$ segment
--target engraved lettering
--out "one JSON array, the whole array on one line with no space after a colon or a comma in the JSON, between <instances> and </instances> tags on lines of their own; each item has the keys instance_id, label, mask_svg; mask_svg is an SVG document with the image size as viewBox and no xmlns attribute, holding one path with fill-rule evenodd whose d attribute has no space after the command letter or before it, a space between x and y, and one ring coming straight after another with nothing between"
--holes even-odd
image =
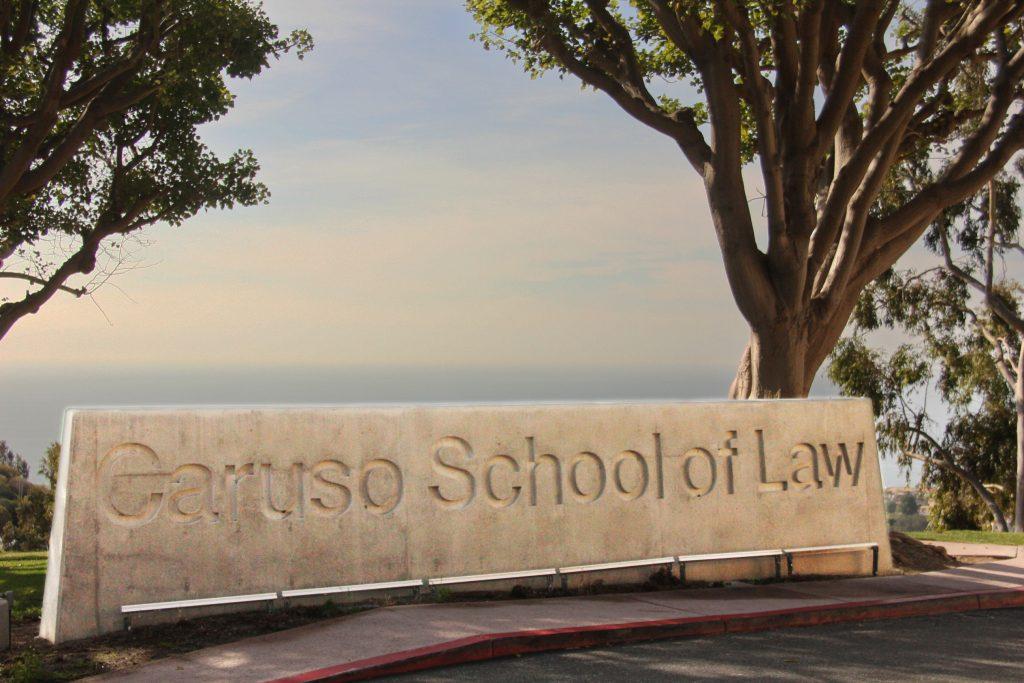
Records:
<instances>
[{"instance_id":1,"label":"engraved lettering","mask_svg":"<svg viewBox=\"0 0 1024 683\"><path fill-rule=\"evenodd\" d=\"M293 464L291 468L291 488L286 497L287 502L284 507L278 508L274 500L274 469L271 464L261 463L259 470L262 494L261 503L261 510L266 517L273 520L284 520L294 515L301 519L303 515L303 492L304 466L301 462Z\"/></svg>"},{"instance_id":2,"label":"engraved lettering","mask_svg":"<svg viewBox=\"0 0 1024 683\"><path fill-rule=\"evenodd\" d=\"M791 474L791 480L796 490L804 490L813 486L820 488L822 483L818 475L817 452L813 445L806 443L799 443L791 450L791 457L798 466L794 468ZM810 475L805 479L801 479L800 473L810 470ZM800 463L803 458L804 462Z\"/></svg>"},{"instance_id":3,"label":"engraved lettering","mask_svg":"<svg viewBox=\"0 0 1024 683\"><path fill-rule=\"evenodd\" d=\"M600 498L604 491L607 477L604 463L598 455L592 452L584 451L574 456L569 469L569 480L573 495L578 501L585 503L594 502ZM597 483L593 490L588 493L584 491L579 482L578 471L580 466L587 462L592 463L597 474Z\"/></svg>"},{"instance_id":4,"label":"engraved lettering","mask_svg":"<svg viewBox=\"0 0 1024 683\"><path fill-rule=\"evenodd\" d=\"M493 478L494 471L498 465L503 463L508 465L516 475L520 472L520 467L517 461L513 458L507 455L500 454L494 456L488 460L485 470L484 482L485 484L485 491L489 502L496 507L506 507L515 503L518 499L520 495L522 486L513 484L509 495L504 497L498 496L495 490Z\"/></svg>"},{"instance_id":5,"label":"engraved lettering","mask_svg":"<svg viewBox=\"0 0 1024 683\"><path fill-rule=\"evenodd\" d=\"M384 515L393 511L401 502L403 494L403 478L401 470L394 462L384 459L376 459L368 462L363 466L360 481L360 492L366 509L375 514ZM379 502L371 494L371 475L378 470L387 473L393 489L388 496Z\"/></svg>"},{"instance_id":6,"label":"engraved lettering","mask_svg":"<svg viewBox=\"0 0 1024 683\"><path fill-rule=\"evenodd\" d=\"M255 476L254 463L246 463L236 468L233 464L225 467L224 488L226 494L229 498L229 511L232 522L237 522L239 518L238 512L239 508L238 501L238 488L241 481L246 478Z\"/></svg>"},{"instance_id":7,"label":"engraved lettering","mask_svg":"<svg viewBox=\"0 0 1024 683\"><path fill-rule=\"evenodd\" d=\"M655 455L655 468L657 487L657 499L664 499L664 459L661 438L661 433L654 433Z\"/></svg>"},{"instance_id":8,"label":"engraved lettering","mask_svg":"<svg viewBox=\"0 0 1024 683\"><path fill-rule=\"evenodd\" d=\"M170 492L168 510L172 519L181 523L189 524L205 520L213 522L219 521L218 516L214 511L213 473L208 467L198 464L188 464L177 468L170 475L171 484L182 487ZM186 479L192 477L199 480L198 485L186 486ZM186 504L184 502L194 499L194 503Z\"/></svg>"},{"instance_id":9,"label":"engraved lettering","mask_svg":"<svg viewBox=\"0 0 1024 683\"><path fill-rule=\"evenodd\" d=\"M734 443L738 437L738 431L729 429L727 438L722 443L718 452L719 456L725 458L726 468L727 491L730 495L735 493L735 481L734 460L739 454L739 449Z\"/></svg>"},{"instance_id":10,"label":"engraved lettering","mask_svg":"<svg viewBox=\"0 0 1024 683\"><path fill-rule=\"evenodd\" d=\"M546 461L552 465L551 470L554 474L555 492L555 504L559 505L563 504L562 475L561 463L557 456L549 454L536 455L534 437L527 437L528 446L529 462L530 506L537 506L537 469Z\"/></svg>"},{"instance_id":11,"label":"engraved lettering","mask_svg":"<svg viewBox=\"0 0 1024 683\"><path fill-rule=\"evenodd\" d=\"M626 500L634 500L644 494L649 482L648 467L644 458L638 451L626 450L619 453L613 461L613 483L620 496ZM622 478L622 469L624 464L630 461L635 462L639 473L638 480L632 488L627 487Z\"/></svg>"},{"instance_id":12,"label":"engraved lettering","mask_svg":"<svg viewBox=\"0 0 1024 683\"><path fill-rule=\"evenodd\" d=\"M759 477L758 492L779 492L787 490L787 482L783 480L768 481L766 456L765 449L765 442L763 430L756 430L758 444L759 460Z\"/></svg>"},{"instance_id":13,"label":"engraved lettering","mask_svg":"<svg viewBox=\"0 0 1024 683\"><path fill-rule=\"evenodd\" d=\"M312 482L310 487L311 491L311 511L318 515L330 517L338 516L344 513L350 508L352 501L352 495L350 489L338 479L350 477L350 468L342 462L337 460L325 460L314 465L310 471ZM323 489L323 493L318 493L318 488Z\"/></svg>"},{"instance_id":14,"label":"engraved lettering","mask_svg":"<svg viewBox=\"0 0 1024 683\"><path fill-rule=\"evenodd\" d=\"M829 476L833 477L833 484L835 488L840 486L843 468L852 479L851 486L858 486L863 454L864 442L858 442L855 463L851 464L846 443L838 443L840 453L834 462L830 456L827 444L821 444L822 454Z\"/></svg>"},{"instance_id":15,"label":"engraved lettering","mask_svg":"<svg viewBox=\"0 0 1024 683\"><path fill-rule=\"evenodd\" d=\"M377 515L387 515L398 508L404 497L404 474L398 464L386 458L368 460L357 471L338 458L328 458L309 464L299 461L250 462L220 465L216 471L207 464L185 463L169 472L153 449L140 443L124 443L108 451L99 463L99 513L118 526L138 527L160 519L179 524L234 522L253 513L274 521L302 521L307 514L317 518L335 518L360 508ZM721 469L727 496L736 493L748 468L740 465L739 430L724 430L724 438L680 452L665 451L662 431L646 431L653 439L652 462L638 450L624 449L608 460L593 450L577 451L563 463L557 447L539 454L535 436L526 437L526 458L498 452L479 462L469 441L456 435L447 435L432 444L430 467L438 482L426 487L426 495L448 510L469 508L476 497L478 476L484 501L494 509L510 508L524 498L529 506L565 504L565 488L572 503L597 504L611 486L617 499L635 501L652 489L655 500L664 500L666 485L665 458L679 458L680 494L699 498L715 493ZM769 460L766 430L756 428L758 493L819 490L830 481L834 487L859 485L864 459L864 442L856 442L856 452L845 442L801 441L790 449L785 476L776 478L784 464ZM252 480L251 489L239 489L248 478ZM414 493L425 495L419 486Z\"/></svg>"},{"instance_id":16,"label":"engraved lettering","mask_svg":"<svg viewBox=\"0 0 1024 683\"><path fill-rule=\"evenodd\" d=\"M717 476L717 465L714 457L710 451L697 447L686 452L683 457L683 470L685 483L689 491L696 497L701 497L711 492L715 487ZM702 486L696 483L692 471L692 465L702 457L706 463L708 472L706 485Z\"/></svg>"},{"instance_id":17,"label":"engraved lettering","mask_svg":"<svg viewBox=\"0 0 1024 683\"><path fill-rule=\"evenodd\" d=\"M137 527L150 523L159 514L162 504L165 473L161 471L161 463L155 451L147 446L137 443L125 443L111 449L102 459L100 469L100 504L107 518L116 524L131 527ZM133 490L135 482L145 482L147 490L130 505L121 500L121 487L139 495ZM115 497L121 502L116 504Z\"/></svg>"},{"instance_id":18,"label":"engraved lettering","mask_svg":"<svg viewBox=\"0 0 1024 683\"><path fill-rule=\"evenodd\" d=\"M444 507L450 509L459 509L468 506L475 496L475 480L473 475L469 470L445 461L441 454L449 450L453 451L460 457L467 461L474 460L474 453L469 443L463 439L453 436L447 436L438 440L432 448L433 468L435 473L454 479L463 481L465 490L460 496L448 497L441 491L440 485L431 485L429 489L434 498Z\"/></svg>"}]
</instances>

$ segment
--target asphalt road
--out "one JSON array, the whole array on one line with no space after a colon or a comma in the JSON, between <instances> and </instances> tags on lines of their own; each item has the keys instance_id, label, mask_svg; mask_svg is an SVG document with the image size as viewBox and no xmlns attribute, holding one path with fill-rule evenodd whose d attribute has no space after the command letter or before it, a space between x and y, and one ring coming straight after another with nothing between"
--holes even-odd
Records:
<instances>
[{"instance_id":1,"label":"asphalt road","mask_svg":"<svg viewBox=\"0 0 1024 683\"><path fill-rule=\"evenodd\" d=\"M802 628L715 637L654 642L606 648L530 655L417 673L389 680L401 681L569 681L588 680L641 682L679 680L716 680L726 678L850 681L1024 681L1024 609L1006 609L896 620Z\"/></svg>"}]
</instances>

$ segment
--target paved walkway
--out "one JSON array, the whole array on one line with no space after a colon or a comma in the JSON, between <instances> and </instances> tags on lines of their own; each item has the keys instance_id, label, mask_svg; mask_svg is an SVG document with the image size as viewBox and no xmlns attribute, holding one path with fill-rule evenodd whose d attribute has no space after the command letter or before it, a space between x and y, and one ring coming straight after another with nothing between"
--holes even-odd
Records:
<instances>
[{"instance_id":1,"label":"paved walkway","mask_svg":"<svg viewBox=\"0 0 1024 683\"><path fill-rule=\"evenodd\" d=\"M99 680L140 681L292 681L353 680L374 675L513 654L692 635L708 635L773 628L1024 605L1024 556L1000 561L917 575L815 581L796 581L762 586L738 585L713 589L691 589L613 595L406 606L382 608L159 660L130 672L108 675Z\"/></svg>"},{"instance_id":2,"label":"paved walkway","mask_svg":"<svg viewBox=\"0 0 1024 683\"><path fill-rule=\"evenodd\" d=\"M1021 554L1019 546L941 541L925 541L923 543L945 549L948 554L957 557L1008 558L1015 558Z\"/></svg>"},{"instance_id":3,"label":"paved walkway","mask_svg":"<svg viewBox=\"0 0 1024 683\"><path fill-rule=\"evenodd\" d=\"M866 622L851 622L808 627L657 641L543 653L432 669L381 679L390 683L575 683L592 680L602 683L663 683L731 681L783 681L790 683L825 681L832 683L1004 683L1024 680L1024 661L1019 654L1024 650L1024 608L943 614Z\"/></svg>"}]
</instances>

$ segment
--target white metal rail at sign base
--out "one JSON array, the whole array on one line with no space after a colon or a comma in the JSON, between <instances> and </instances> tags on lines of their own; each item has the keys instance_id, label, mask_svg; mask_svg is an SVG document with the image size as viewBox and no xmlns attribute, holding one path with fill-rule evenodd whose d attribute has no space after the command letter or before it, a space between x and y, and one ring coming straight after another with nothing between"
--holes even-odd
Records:
<instances>
[{"instance_id":1,"label":"white metal rail at sign base","mask_svg":"<svg viewBox=\"0 0 1024 683\"><path fill-rule=\"evenodd\" d=\"M817 553L838 552L858 550L866 550L870 549L872 553L872 575L876 577L878 573L879 557L879 544L870 542L868 543L860 543L805 547L790 549L782 549L787 562L787 570L789 575L793 575L793 555L797 553L812 554Z\"/></svg>"},{"instance_id":2,"label":"white metal rail at sign base","mask_svg":"<svg viewBox=\"0 0 1024 683\"><path fill-rule=\"evenodd\" d=\"M426 585L445 585L477 582L510 579L538 577L543 576L554 576L558 574L559 570L555 568L548 569L528 570L523 571L449 577L434 578L425 580Z\"/></svg>"},{"instance_id":3,"label":"white metal rail at sign base","mask_svg":"<svg viewBox=\"0 0 1024 683\"><path fill-rule=\"evenodd\" d=\"M331 594L382 590L418 587L423 585L423 580L401 580L397 581L359 584L307 589L296 589L281 591L281 598L314 596Z\"/></svg>"},{"instance_id":4,"label":"white metal rail at sign base","mask_svg":"<svg viewBox=\"0 0 1024 683\"><path fill-rule=\"evenodd\" d=\"M587 572L630 568L674 563L676 559L675 555L669 557L665 557L631 561L613 562L588 565L583 565L560 568L558 573L565 574L580 573Z\"/></svg>"},{"instance_id":5,"label":"white metal rail at sign base","mask_svg":"<svg viewBox=\"0 0 1024 683\"><path fill-rule=\"evenodd\" d=\"M849 544L825 546L804 547L791 549L783 549L783 553L809 553L846 550L867 549L877 547L877 543L857 543L855 544Z\"/></svg>"},{"instance_id":6,"label":"white metal rail at sign base","mask_svg":"<svg viewBox=\"0 0 1024 683\"><path fill-rule=\"evenodd\" d=\"M741 559L782 556L786 552L781 549L772 549L768 550L743 552L733 552L706 554L683 556L677 557L678 561L687 562Z\"/></svg>"},{"instance_id":7,"label":"white metal rail at sign base","mask_svg":"<svg viewBox=\"0 0 1024 683\"><path fill-rule=\"evenodd\" d=\"M125 617L127 628L129 615L154 611L269 601L285 598L311 597L334 594L435 586L548 576L562 577L563 586L568 574L675 564L679 567L680 579L685 582L685 564L691 562L759 558L771 557L775 559L777 577L781 578L781 558L786 557L788 573L793 574L793 554L871 550L873 554L873 574L877 575L879 548L877 543L846 544L688 555L682 555L574 566L472 575L405 580L286 590L278 592L126 605L121 606L120 611Z\"/></svg>"},{"instance_id":8,"label":"white metal rail at sign base","mask_svg":"<svg viewBox=\"0 0 1024 683\"><path fill-rule=\"evenodd\" d=\"M223 605L241 603L268 601L276 599L280 596L276 593L266 593L208 598L128 605L121 606L121 613L126 614L195 607Z\"/></svg>"}]
</instances>

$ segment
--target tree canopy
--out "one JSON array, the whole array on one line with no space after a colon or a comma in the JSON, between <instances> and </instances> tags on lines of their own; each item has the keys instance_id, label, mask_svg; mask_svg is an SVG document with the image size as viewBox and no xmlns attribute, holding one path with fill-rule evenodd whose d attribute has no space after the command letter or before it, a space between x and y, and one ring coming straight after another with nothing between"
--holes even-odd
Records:
<instances>
[{"instance_id":1,"label":"tree canopy","mask_svg":"<svg viewBox=\"0 0 1024 683\"><path fill-rule=\"evenodd\" d=\"M159 221L177 225L204 209L256 204L267 200L268 189L256 179L258 164L252 152L244 149L222 159L203 143L198 128L225 115L235 103L228 79L256 77L273 59L293 49L301 56L312 44L304 30L283 36L258 3L248 0L4 0L0 10L0 278L25 285L24 293L9 293L0 300L0 339L24 316L35 312L59 291L82 296L111 274L108 259L116 266L127 235ZM74 281L83 274L93 274L92 280Z\"/></svg>"},{"instance_id":2,"label":"tree canopy","mask_svg":"<svg viewBox=\"0 0 1024 683\"><path fill-rule=\"evenodd\" d=\"M818 369L840 337L864 287L887 270L947 208L978 192L1024 145L1024 115L1018 113L1024 64L1021 18L1024 4L1010 0L900 2L896 0L780 0L749 2L675 0L468 0L466 5L481 27L476 37L486 48L502 50L534 76L549 72L576 77L586 86L606 94L630 116L669 138L703 179L729 285L752 333L730 393L736 397L806 395ZM762 176L767 235L760 234L751 213L743 166L755 160Z\"/></svg>"}]
</instances>

